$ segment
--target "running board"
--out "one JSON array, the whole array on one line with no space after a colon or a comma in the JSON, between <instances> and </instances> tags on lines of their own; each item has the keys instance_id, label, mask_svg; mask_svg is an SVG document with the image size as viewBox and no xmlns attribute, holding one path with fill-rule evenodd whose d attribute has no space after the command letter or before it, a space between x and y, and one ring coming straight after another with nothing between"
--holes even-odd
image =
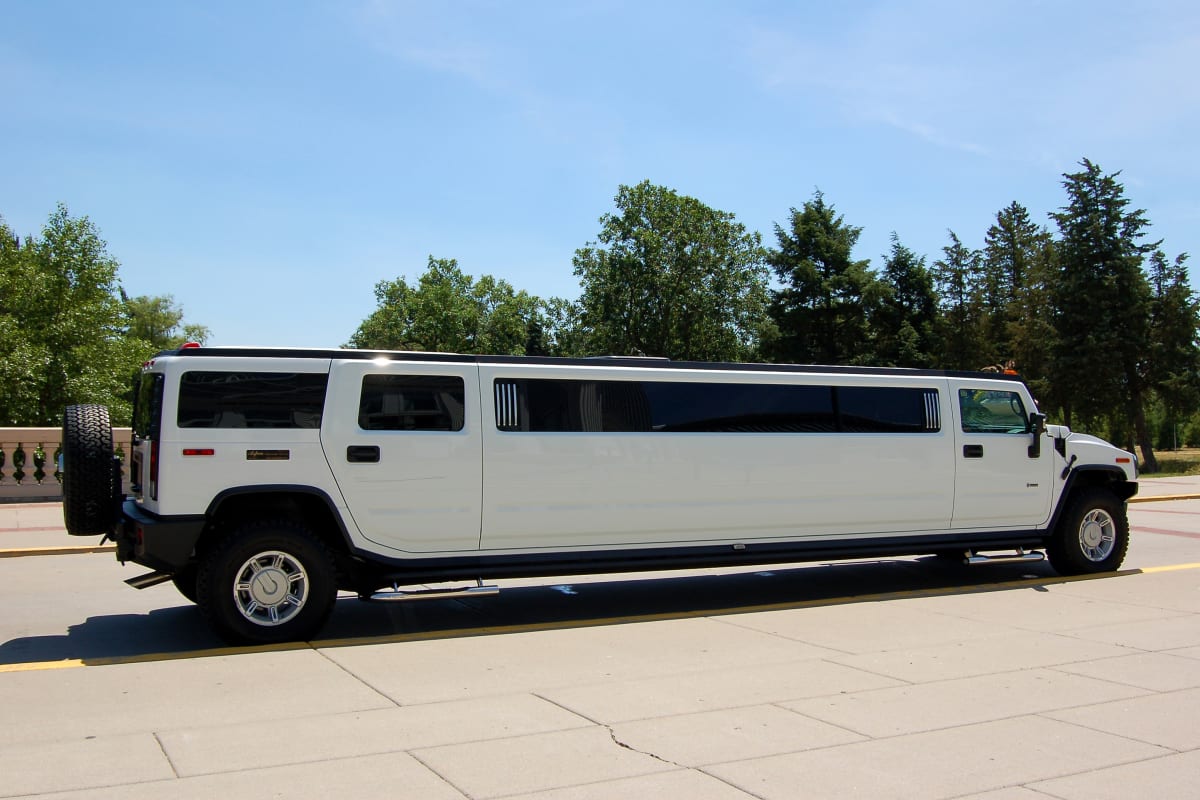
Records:
<instances>
[{"instance_id":1,"label":"running board","mask_svg":"<svg viewBox=\"0 0 1200 800\"><path fill-rule=\"evenodd\" d=\"M360 595L360 599L368 601L381 602L403 602L419 600L427 600L498 595L500 590L497 585L483 585L481 582L475 586L445 589L403 590L395 587L390 591L375 592L369 595Z\"/></svg>"},{"instance_id":2,"label":"running board","mask_svg":"<svg viewBox=\"0 0 1200 800\"><path fill-rule=\"evenodd\" d=\"M1027 552L1022 548L1017 548L1017 552L1013 554L1001 555L982 555L971 552L966 557L965 562L971 565L991 563L1040 562L1046 560L1043 552Z\"/></svg>"},{"instance_id":3,"label":"running board","mask_svg":"<svg viewBox=\"0 0 1200 800\"><path fill-rule=\"evenodd\" d=\"M139 590L144 589L164 583L172 579L174 574L160 571L155 571L123 581L128 585Z\"/></svg>"}]
</instances>

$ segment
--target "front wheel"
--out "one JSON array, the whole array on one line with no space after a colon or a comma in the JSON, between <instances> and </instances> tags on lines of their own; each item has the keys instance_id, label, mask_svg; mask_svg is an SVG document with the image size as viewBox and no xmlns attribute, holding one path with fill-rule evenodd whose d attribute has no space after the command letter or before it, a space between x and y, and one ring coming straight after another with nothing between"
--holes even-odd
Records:
<instances>
[{"instance_id":1,"label":"front wheel","mask_svg":"<svg viewBox=\"0 0 1200 800\"><path fill-rule=\"evenodd\" d=\"M286 520L247 523L233 530L201 560L196 579L197 601L218 635L234 643L257 644L308 640L318 632L330 615L336 596L335 568L332 555L324 543L305 526Z\"/></svg>"},{"instance_id":2,"label":"front wheel","mask_svg":"<svg viewBox=\"0 0 1200 800\"><path fill-rule=\"evenodd\" d=\"M1119 568L1126 554L1129 542L1129 528L1125 503L1111 492L1098 487L1080 490L1072 495L1047 550L1050 563L1057 572L1064 575L1075 575L1114 571Z\"/></svg>"}]
</instances>

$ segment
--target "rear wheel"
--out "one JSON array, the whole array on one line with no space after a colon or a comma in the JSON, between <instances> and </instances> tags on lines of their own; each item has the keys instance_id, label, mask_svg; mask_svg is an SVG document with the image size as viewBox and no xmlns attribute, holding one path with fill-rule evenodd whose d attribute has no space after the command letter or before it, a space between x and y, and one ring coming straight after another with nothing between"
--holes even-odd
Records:
<instances>
[{"instance_id":1,"label":"rear wheel","mask_svg":"<svg viewBox=\"0 0 1200 800\"><path fill-rule=\"evenodd\" d=\"M1061 574L1070 575L1106 572L1118 569L1123 561L1129 544L1129 530L1125 502L1110 492L1097 486L1076 491L1069 500L1047 552L1051 566Z\"/></svg>"},{"instance_id":2,"label":"rear wheel","mask_svg":"<svg viewBox=\"0 0 1200 800\"><path fill-rule=\"evenodd\" d=\"M114 466L113 438L108 409L104 406L91 404L69 406L65 409L62 444L63 474L62 479L64 519L67 533L78 536L97 535L110 532L116 520L118 481L114 476L120 473Z\"/></svg>"},{"instance_id":3,"label":"rear wheel","mask_svg":"<svg viewBox=\"0 0 1200 800\"><path fill-rule=\"evenodd\" d=\"M249 523L233 530L203 558L198 567L196 585L197 602L214 628L223 638L236 643L269 643L306 640L315 635L327 620L336 598L336 587L334 561L329 549L306 527L287 519Z\"/></svg>"}]
</instances>

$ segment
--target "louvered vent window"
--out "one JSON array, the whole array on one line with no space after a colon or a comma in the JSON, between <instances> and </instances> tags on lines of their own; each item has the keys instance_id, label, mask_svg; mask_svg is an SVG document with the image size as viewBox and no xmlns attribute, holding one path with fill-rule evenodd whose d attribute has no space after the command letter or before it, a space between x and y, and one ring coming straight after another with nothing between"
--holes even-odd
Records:
<instances>
[{"instance_id":1,"label":"louvered vent window","mask_svg":"<svg viewBox=\"0 0 1200 800\"><path fill-rule=\"evenodd\" d=\"M925 402L926 430L930 432L938 432L941 428L939 396L937 390L925 390L924 397Z\"/></svg>"},{"instance_id":2,"label":"louvered vent window","mask_svg":"<svg viewBox=\"0 0 1200 800\"><path fill-rule=\"evenodd\" d=\"M517 384L512 381L494 381L496 422L497 428L504 431L516 431L520 429L519 394Z\"/></svg>"}]
</instances>

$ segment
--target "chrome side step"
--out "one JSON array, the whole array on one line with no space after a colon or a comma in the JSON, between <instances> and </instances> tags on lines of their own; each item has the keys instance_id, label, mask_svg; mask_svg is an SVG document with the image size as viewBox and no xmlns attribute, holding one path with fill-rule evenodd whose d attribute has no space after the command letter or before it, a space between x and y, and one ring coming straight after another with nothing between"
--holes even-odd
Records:
<instances>
[{"instance_id":1,"label":"chrome side step","mask_svg":"<svg viewBox=\"0 0 1200 800\"><path fill-rule=\"evenodd\" d=\"M965 562L972 565L978 564L995 563L1040 562L1045 560L1045 555L1039 551L1027 552L1022 548L1017 548L1017 552L1013 554L1001 555L981 555L970 551L966 557Z\"/></svg>"},{"instance_id":2,"label":"chrome side step","mask_svg":"<svg viewBox=\"0 0 1200 800\"><path fill-rule=\"evenodd\" d=\"M369 595L360 595L360 599L367 601L382 602L401 602L453 598L489 596L499 595L500 588L495 585L485 585L480 582L475 586L461 587L445 589L403 590L394 584L392 590L375 592Z\"/></svg>"},{"instance_id":3,"label":"chrome side step","mask_svg":"<svg viewBox=\"0 0 1200 800\"><path fill-rule=\"evenodd\" d=\"M127 585L140 590L161 584L171 580L173 576L170 572L154 571L143 575L128 579L124 581Z\"/></svg>"}]
</instances>

